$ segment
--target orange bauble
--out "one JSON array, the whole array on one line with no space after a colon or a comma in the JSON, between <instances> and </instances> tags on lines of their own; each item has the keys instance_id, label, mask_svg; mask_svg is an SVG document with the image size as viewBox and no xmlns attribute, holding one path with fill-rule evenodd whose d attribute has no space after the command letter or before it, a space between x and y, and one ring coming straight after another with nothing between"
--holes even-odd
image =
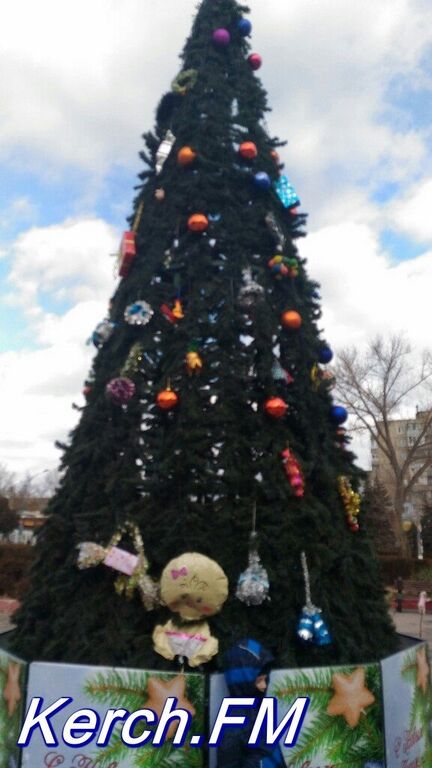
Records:
<instances>
[{"instance_id":1,"label":"orange bauble","mask_svg":"<svg viewBox=\"0 0 432 768\"><path fill-rule=\"evenodd\" d=\"M209 223L207 218L204 214L196 213L191 216L188 220L188 227L190 231L197 232L204 232L207 228Z\"/></svg>"},{"instance_id":2,"label":"orange bauble","mask_svg":"<svg viewBox=\"0 0 432 768\"><path fill-rule=\"evenodd\" d=\"M297 312L293 310L289 310L284 312L282 316L282 325L286 328L293 330L297 330L301 327L302 323L302 319L301 315Z\"/></svg>"},{"instance_id":3,"label":"orange bauble","mask_svg":"<svg viewBox=\"0 0 432 768\"><path fill-rule=\"evenodd\" d=\"M244 159L248 159L250 160L255 159L258 155L258 151L256 145L252 142L245 142L240 145L239 150L240 154Z\"/></svg>"},{"instance_id":4,"label":"orange bauble","mask_svg":"<svg viewBox=\"0 0 432 768\"><path fill-rule=\"evenodd\" d=\"M161 409L166 411L171 410L177 406L179 401L179 398L177 394L169 388L168 388L158 393L156 400L157 404Z\"/></svg>"},{"instance_id":5,"label":"orange bauble","mask_svg":"<svg viewBox=\"0 0 432 768\"><path fill-rule=\"evenodd\" d=\"M282 398L276 397L272 397L265 402L264 407L265 410L268 415L274 418L279 419L284 417L288 408L287 404L285 402Z\"/></svg>"},{"instance_id":6,"label":"orange bauble","mask_svg":"<svg viewBox=\"0 0 432 768\"><path fill-rule=\"evenodd\" d=\"M183 146L179 151L177 155L177 160L179 164L184 167L190 165L195 161L197 157L197 153L189 146Z\"/></svg>"},{"instance_id":7,"label":"orange bauble","mask_svg":"<svg viewBox=\"0 0 432 768\"><path fill-rule=\"evenodd\" d=\"M275 150L271 150L270 154L274 161L279 165L280 159L279 153Z\"/></svg>"}]
</instances>

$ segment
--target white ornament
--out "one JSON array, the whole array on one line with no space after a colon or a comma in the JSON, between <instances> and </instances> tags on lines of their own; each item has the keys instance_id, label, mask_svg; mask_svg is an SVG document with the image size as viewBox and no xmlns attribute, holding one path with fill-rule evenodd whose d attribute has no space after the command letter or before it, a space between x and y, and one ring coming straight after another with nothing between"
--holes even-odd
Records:
<instances>
[{"instance_id":1,"label":"white ornament","mask_svg":"<svg viewBox=\"0 0 432 768\"><path fill-rule=\"evenodd\" d=\"M176 138L172 132L168 130L165 135L164 139L161 143L157 151L156 156L156 174L159 175L165 163L171 152L175 142Z\"/></svg>"}]
</instances>

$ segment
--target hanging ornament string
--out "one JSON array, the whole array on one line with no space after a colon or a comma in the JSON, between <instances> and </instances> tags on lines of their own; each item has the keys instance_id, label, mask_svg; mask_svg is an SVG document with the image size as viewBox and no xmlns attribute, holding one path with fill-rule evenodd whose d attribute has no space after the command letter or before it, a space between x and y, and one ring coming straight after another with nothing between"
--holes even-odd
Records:
<instances>
[{"instance_id":1,"label":"hanging ornament string","mask_svg":"<svg viewBox=\"0 0 432 768\"><path fill-rule=\"evenodd\" d=\"M305 589L305 606L311 613L315 610L311 599L310 576L308 568L306 555L304 551L301 554L301 561L303 573Z\"/></svg>"},{"instance_id":2,"label":"hanging ornament string","mask_svg":"<svg viewBox=\"0 0 432 768\"><path fill-rule=\"evenodd\" d=\"M322 617L322 611L313 604L311 596L310 578L308 566L305 552L301 552L301 562L303 573L305 589L305 604L300 617L297 628L297 636L304 642L312 643L317 646L325 646L331 644L332 638L325 621Z\"/></svg>"},{"instance_id":3,"label":"hanging ornament string","mask_svg":"<svg viewBox=\"0 0 432 768\"><path fill-rule=\"evenodd\" d=\"M137 232L138 228L140 224L144 208L144 203L145 202L141 201L138 207L134 220L132 228L132 231Z\"/></svg>"}]
</instances>

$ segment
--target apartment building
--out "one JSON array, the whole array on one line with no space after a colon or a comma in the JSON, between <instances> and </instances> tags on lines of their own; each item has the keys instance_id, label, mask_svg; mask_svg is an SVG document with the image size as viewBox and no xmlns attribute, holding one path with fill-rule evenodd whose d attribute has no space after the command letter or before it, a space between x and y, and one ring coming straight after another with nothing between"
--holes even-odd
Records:
<instances>
[{"instance_id":1,"label":"apartment building","mask_svg":"<svg viewBox=\"0 0 432 768\"><path fill-rule=\"evenodd\" d=\"M389 430L391 441L394 447L399 465L403 464L416 446L415 454L409 462L407 480L413 477L425 464L430 464L416 481L408 493L406 507L406 514L411 516L415 522L420 523L421 517L425 503L432 503L432 433L431 412L418 410L415 418L394 420L389 423ZM372 463L371 478L372 482L377 478L384 484L391 498L394 496L395 484L394 475L387 457L374 439L371 443Z\"/></svg>"}]
</instances>

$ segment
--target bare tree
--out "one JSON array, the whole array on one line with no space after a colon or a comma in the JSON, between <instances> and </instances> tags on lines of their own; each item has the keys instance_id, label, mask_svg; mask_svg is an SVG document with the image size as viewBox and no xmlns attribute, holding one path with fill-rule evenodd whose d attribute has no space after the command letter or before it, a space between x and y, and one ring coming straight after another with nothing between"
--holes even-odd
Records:
<instances>
[{"instance_id":1,"label":"bare tree","mask_svg":"<svg viewBox=\"0 0 432 768\"><path fill-rule=\"evenodd\" d=\"M354 347L342 349L338 354L338 363L336 367L337 389L340 397L355 419L353 430L367 431L378 448L386 458L391 479L391 491L393 506L392 522L398 545L402 551L406 552L406 543L403 536L401 523L405 504L416 483L432 464L432 398L430 386L432 382L432 357L429 351L419 356L414 355L409 344L401 333L386 340L379 336L369 342L365 350L361 351ZM420 403L422 417L418 422L420 427L413 437L405 453L398 450L396 431L392 427L392 422L407 416Z\"/></svg>"},{"instance_id":2,"label":"bare tree","mask_svg":"<svg viewBox=\"0 0 432 768\"><path fill-rule=\"evenodd\" d=\"M33 477L33 489L34 493L41 497L52 497L59 486L62 476L61 472L57 469L52 469L48 470L45 470L37 476Z\"/></svg>"},{"instance_id":3,"label":"bare tree","mask_svg":"<svg viewBox=\"0 0 432 768\"><path fill-rule=\"evenodd\" d=\"M18 515L15 511L10 508L8 499L4 496L0 496L0 533L7 536L9 534L18 527L19 521Z\"/></svg>"},{"instance_id":4,"label":"bare tree","mask_svg":"<svg viewBox=\"0 0 432 768\"><path fill-rule=\"evenodd\" d=\"M8 497L14 488L16 483L16 477L14 473L9 470L5 464L0 463L0 495Z\"/></svg>"}]
</instances>

